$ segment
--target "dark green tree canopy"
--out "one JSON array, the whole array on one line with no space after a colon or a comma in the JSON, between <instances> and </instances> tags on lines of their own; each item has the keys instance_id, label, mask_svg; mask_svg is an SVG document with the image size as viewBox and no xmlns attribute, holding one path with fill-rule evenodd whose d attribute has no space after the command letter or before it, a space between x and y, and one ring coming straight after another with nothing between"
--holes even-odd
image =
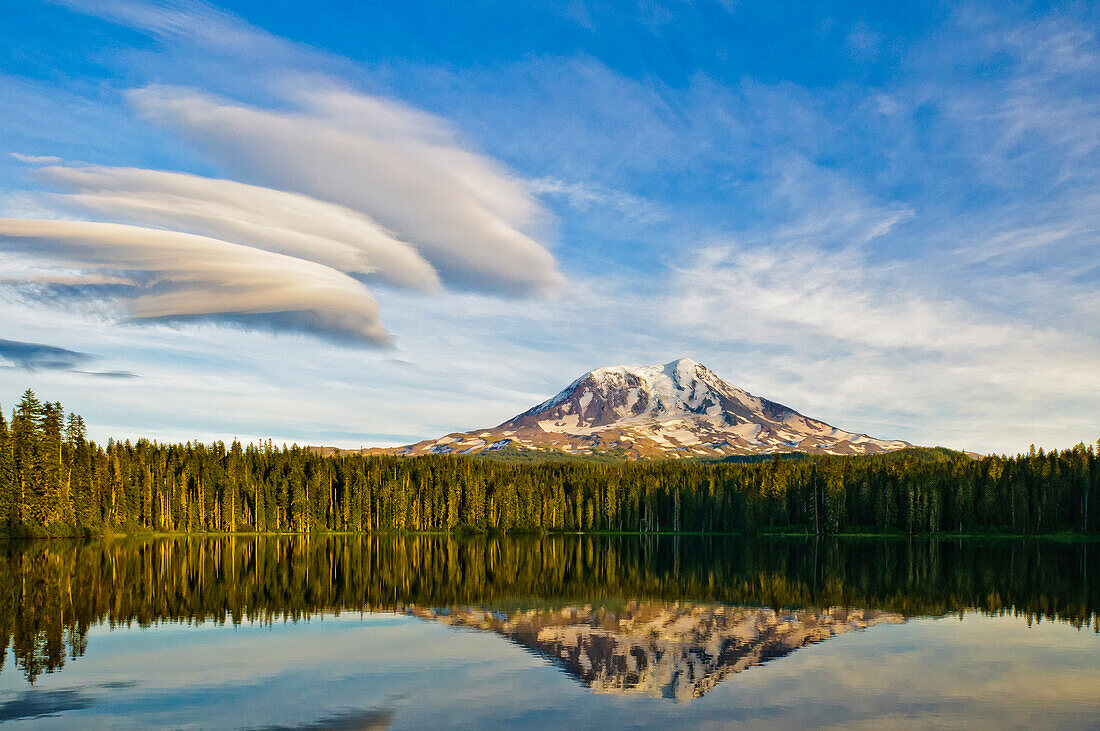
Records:
<instances>
[{"instance_id":1,"label":"dark green tree canopy","mask_svg":"<svg viewBox=\"0 0 1100 731\"><path fill-rule=\"evenodd\" d=\"M0 414L0 520L9 533L19 535L75 535L110 532L504 531L752 532L773 531L825 534L847 532L898 532L908 534L1000 531L1027 535L1062 531L1093 532L1100 523L1100 470L1097 447L1081 444L1064 451L1029 450L1027 456L974 458L944 449L911 449L879 456L779 458L724 463L568 461L516 462L464 457L324 456L307 447L213 443L159 444L146 440L109 441L105 447L88 441L83 420L55 403L42 403L29 388L13 411L10 427Z\"/></svg>"}]
</instances>

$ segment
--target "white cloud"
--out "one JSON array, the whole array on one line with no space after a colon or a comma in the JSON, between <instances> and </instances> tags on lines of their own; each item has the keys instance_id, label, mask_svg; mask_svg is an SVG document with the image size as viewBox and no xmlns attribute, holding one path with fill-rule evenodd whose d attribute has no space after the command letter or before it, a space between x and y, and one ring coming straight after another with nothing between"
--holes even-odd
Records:
<instances>
[{"instance_id":1,"label":"white cloud","mask_svg":"<svg viewBox=\"0 0 1100 731\"><path fill-rule=\"evenodd\" d=\"M1097 69L1095 34L1069 18L1018 22L999 12L967 27L965 8L919 37L879 88L862 83L810 88L745 78L729 85L701 70L671 87L658 76L632 80L588 56L533 56L502 66L440 68L411 62L368 67L279 39L205 3L71 0L67 4L149 33L157 42L110 53L119 78L187 84L234 101L156 87L136 93L139 108L191 140L220 174L337 203L380 222L394 237L419 249L422 240L401 228L417 195L386 199L423 179L429 220L411 222L437 252L420 249L450 283L512 293L556 270L544 257L518 285L509 267L478 283L462 278L522 236L537 243L541 208L528 194L559 196L579 209L569 222L574 278L592 290L578 296L576 282L550 307L539 301L508 302L469 291L433 297L386 288L376 293L410 365L306 338L229 331L199 322L181 332L153 325L139 331L70 319L66 330L45 307L29 325L6 306L18 338L93 351L112 341L116 367L138 369L144 380L98 397L71 373L48 376L75 385L54 395L94 403L105 434L197 429L214 437L236 428L306 440L337 424L346 436L313 437L351 446L430 436L504 419L557 389L586 368L617 362L659 362L690 355L744 387L849 429L963 448L1017 450L1033 442L1059 448L1096 435L1100 295L1096 293ZM109 159L149 141L87 101L68 96L24 126L48 129L64 120L66 140L109 137L106 155L65 148L67 158ZM389 99L333 89L331 78L361 79L366 88L398 88L490 142L493 152L539 180L524 184L464 143L448 122ZM591 213L618 204L617 190L642 191L669 212L666 230L646 225L608 245L609 221ZM127 272L90 272L55 262L23 277L34 282L133 279ZM15 218L52 218L24 196L7 195L0 203ZM237 241L175 211L157 223ZM433 226L460 228L466 238L438 241ZM455 218L447 207L458 200L477 215ZM11 97L24 109L29 90L20 86ZM54 114L61 106L81 108L79 115ZM303 71L327 74L303 84ZM55 151L34 142L18 149ZM666 260L679 267L670 284ZM174 168L195 162L177 155Z\"/></svg>"},{"instance_id":2,"label":"white cloud","mask_svg":"<svg viewBox=\"0 0 1100 731\"><path fill-rule=\"evenodd\" d=\"M548 222L548 214L522 181L492 159L464 147L447 121L388 98L347 91L329 77L304 74L362 72L345 61L272 35L208 3L191 0L145 3L128 0L61 0L68 7L145 32L160 42L157 49L123 52L150 76L165 75L215 87L235 99L262 97L279 110L252 108L208 94L154 86L132 93L137 108L198 145L216 165L237 178L262 185L155 170L87 165L45 168L36 172L37 180L69 193L16 192L0 197L0 215L23 219L87 218L90 210L96 219L189 233L243 246L234 250L243 260L248 248L283 254L333 268L369 282L379 281L438 294L443 285L504 295L541 295L559 289L565 282L550 251L532 236ZM133 288L127 276L134 250L119 246L98 248L95 274L85 260L65 261L57 241L52 261L21 261L0 282L32 288L53 285L80 292L99 312L109 309L116 290L98 285L130 287L122 301L129 308L149 306L155 299ZM307 297L295 306L287 289L278 299L298 316L264 313L262 324L308 329L315 312L320 330L332 333L336 302L318 303L316 290L304 289ZM142 280L174 281L177 273L145 258ZM353 310L372 295L360 286L348 301ZM16 155L21 161L43 165L60 162L59 158ZM260 322L242 311L233 317L246 325ZM224 318L227 312L173 316ZM364 328L354 325L334 330L362 333ZM181 310L196 310L191 301L178 304ZM380 323L370 338L384 339ZM236 73L224 74L227 63Z\"/></svg>"},{"instance_id":3,"label":"white cloud","mask_svg":"<svg viewBox=\"0 0 1100 731\"><path fill-rule=\"evenodd\" d=\"M803 330L802 337L830 339L880 348L906 348L941 351L1001 343L1014 332L1009 328L982 324L962 315L960 306L923 297L889 275L889 269L869 269L862 254L850 249L832 253L802 247L748 249L712 247L700 251L692 266L681 273L684 290L682 305L685 314L707 313L717 305L730 315L716 320L743 338L765 341L779 340L783 330L794 326Z\"/></svg>"},{"instance_id":4,"label":"white cloud","mask_svg":"<svg viewBox=\"0 0 1100 731\"><path fill-rule=\"evenodd\" d=\"M829 252L803 246L755 248L732 246L703 248L692 263L679 272L672 296L677 317L708 340L738 343L756 351L755 378L773 399L785 392L797 398L810 413L878 414L872 418L921 423L923 428L900 435L917 441L957 439L952 446L981 448L1023 438L1057 444L1088 437L1089 420L1068 418L1090 402L1092 414L1100 411L1100 343L1080 333L1040 327L937 294L917 270L870 262L858 247ZM1059 409L1058 426L1040 422L1039 415Z\"/></svg>"},{"instance_id":5,"label":"white cloud","mask_svg":"<svg viewBox=\"0 0 1100 731\"><path fill-rule=\"evenodd\" d=\"M844 176L814 164L801 155L791 155L772 164L767 180L767 192L778 221L770 230L759 234L762 243L770 245L806 245L814 248L863 246L890 233L900 225L914 217L914 211L905 204L884 204L872 199Z\"/></svg>"},{"instance_id":6,"label":"white cloud","mask_svg":"<svg viewBox=\"0 0 1100 731\"><path fill-rule=\"evenodd\" d=\"M583 212L588 212L594 209L610 209L621 216L643 223L652 224L667 218L667 212L651 201L595 183L568 182L552 177L545 177L530 181L532 192L542 196L560 196L566 199L571 206Z\"/></svg>"},{"instance_id":7,"label":"white cloud","mask_svg":"<svg viewBox=\"0 0 1100 731\"><path fill-rule=\"evenodd\" d=\"M133 92L134 103L146 117L175 130L227 168L256 182L305 194L364 212L410 243L439 271L445 282L464 287L513 294L545 293L559 288L564 281L549 250L520 230L537 223L544 214L524 185L491 160L448 142L445 123L379 98L331 88L304 92L295 99L302 111L287 112L252 108L192 91L154 86Z\"/></svg>"},{"instance_id":8,"label":"white cloud","mask_svg":"<svg viewBox=\"0 0 1100 731\"><path fill-rule=\"evenodd\" d=\"M133 223L165 227L226 240L321 263L351 274L375 274L384 281L425 290L438 290L440 280L432 267L409 245L397 239L370 218L350 209L304 196L236 182L179 173L128 168L50 166L35 171L38 180L76 192L53 197L53 201L75 205Z\"/></svg>"},{"instance_id":9,"label":"white cloud","mask_svg":"<svg viewBox=\"0 0 1100 731\"><path fill-rule=\"evenodd\" d=\"M120 292L113 300L130 320L143 321L215 318L269 327L321 333L353 341L387 344L390 338L380 320L376 300L359 281L328 267L309 261L197 235L117 224L51 220L0 219L0 243L81 271L124 278L128 283L114 285ZM40 272L39 281L63 286L72 282L66 277L50 281L46 272Z\"/></svg>"},{"instance_id":10,"label":"white cloud","mask_svg":"<svg viewBox=\"0 0 1100 731\"><path fill-rule=\"evenodd\" d=\"M28 155L15 152L11 152L11 157L21 162L36 164L48 164L61 162L61 158L54 156L40 156Z\"/></svg>"},{"instance_id":11,"label":"white cloud","mask_svg":"<svg viewBox=\"0 0 1100 731\"><path fill-rule=\"evenodd\" d=\"M156 2L141 0L57 0L73 10L102 18L164 38L183 37L213 45L229 46L244 51L270 50L274 47L286 46L286 42L248 25L235 16L201 0L171 0Z\"/></svg>"},{"instance_id":12,"label":"white cloud","mask_svg":"<svg viewBox=\"0 0 1100 731\"><path fill-rule=\"evenodd\" d=\"M1097 182L1096 150L1100 149L1100 130L1095 122L1100 111L1095 80L1100 76L1100 47L1093 29L1056 13L1024 23L1005 23L1002 14L972 11L956 13L954 33L945 37L947 41L921 49L921 59L936 59L942 67L921 70L921 83L902 90L915 104L934 107L947 123L935 126L948 134L934 144L961 150L970 166L967 176L998 190L1002 199L1012 200L1011 191L1021 191L1034 202L1036 193L1065 194L1066 182ZM965 71L961 81L957 72Z\"/></svg>"}]
</instances>

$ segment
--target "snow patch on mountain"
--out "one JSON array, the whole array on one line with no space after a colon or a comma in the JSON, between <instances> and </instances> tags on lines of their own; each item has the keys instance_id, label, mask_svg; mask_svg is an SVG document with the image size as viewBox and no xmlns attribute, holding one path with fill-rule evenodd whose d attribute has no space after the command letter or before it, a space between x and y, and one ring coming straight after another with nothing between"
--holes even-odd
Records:
<instances>
[{"instance_id":1,"label":"snow patch on mountain","mask_svg":"<svg viewBox=\"0 0 1100 731\"><path fill-rule=\"evenodd\" d=\"M674 458L776 453L796 451L823 454L869 454L885 452L912 446L903 441L877 439L867 435L848 432L802 414L786 406L753 395L725 381L700 363L684 358L664 364L637 367L613 366L589 371L553 397L492 429L456 434L394 450L398 454L465 454L514 447L537 450L560 450L577 455L617 450L630 458Z\"/></svg>"}]
</instances>

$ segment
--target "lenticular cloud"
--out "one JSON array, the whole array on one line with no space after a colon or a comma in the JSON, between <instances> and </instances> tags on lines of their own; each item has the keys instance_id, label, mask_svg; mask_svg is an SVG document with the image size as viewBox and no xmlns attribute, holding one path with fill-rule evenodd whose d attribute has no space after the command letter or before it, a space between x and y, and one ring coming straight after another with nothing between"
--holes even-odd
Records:
<instances>
[{"instance_id":1,"label":"lenticular cloud","mask_svg":"<svg viewBox=\"0 0 1100 731\"><path fill-rule=\"evenodd\" d=\"M15 157L37 167L32 176L53 192L36 194L57 216L76 216L85 220L0 219L0 248L18 251L35 270L14 283L42 287L118 307L129 320L231 320L252 327L302 331L377 344L390 343L374 298L365 285L376 283L433 293L447 286L487 293L520 296L549 293L564 283L551 252L524 232L538 226L546 215L527 187L491 159L463 149L444 120L389 100L326 87L299 90L290 96L295 111L257 109L187 90L152 86L132 93L136 106L148 118L178 132L219 165L248 182L159 170L60 164L58 158Z\"/></svg>"},{"instance_id":2,"label":"lenticular cloud","mask_svg":"<svg viewBox=\"0 0 1100 731\"><path fill-rule=\"evenodd\" d=\"M128 319L136 321L177 320L212 318L329 335L350 340L386 344L391 340L381 323L376 300L362 283L326 265L199 235L120 224L54 220L0 219L0 243L90 272L103 271L112 274L112 295Z\"/></svg>"},{"instance_id":3,"label":"lenticular cloud","mask_svg":"<svg viewBox=\"0 0 1100 731\"><path fill-rule=\"evenodd\" d=\"M441 120L380 98L333 89L302 92L295 97L298 111L275 111L251 108L189 90L152 86L132 93L137 108L148 118L178 132L220 164L252 182L337 203L370 216L408 242L439 272L445 283L471 290L516 295L552 292L564 282L549 251L521 230L538 222L544 213L525 186L489 159L461 148Z\"/></svg>"},{"instance_id":4,"label":"lenticular cloud","mask_svg":"<svg viewBox=\"0 0 1100 731\"><path fill-rule=\"evenodd\" d=\"M356 211L305 196L236 182L173 172L92 166L73 167L51 166L36 170L38 180L74 192L53 198L59 203L72 205L135 224L158 226L217 238L310 260L348 273L366 275L396 285L430 291L439 290L440 282L435 270L412 246L398 239L372 219Z\"/></svg>"}]
</instances>

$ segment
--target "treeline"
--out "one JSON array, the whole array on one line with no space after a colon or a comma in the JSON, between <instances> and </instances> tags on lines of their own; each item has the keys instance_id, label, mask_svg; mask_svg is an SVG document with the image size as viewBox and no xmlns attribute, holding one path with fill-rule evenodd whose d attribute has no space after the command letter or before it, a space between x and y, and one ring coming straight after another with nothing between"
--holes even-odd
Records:
<instances>
[{"instance_id":1,"label":"treeline","mask_svg":"<svg viewBox=\"0 0 1100 731\"><path fill-rule=\"evenodd\" d=\"M91 629L98 624L151 626L163 622L204 623L278 622L346 611L404 611L419 607L473 607L508 610L641 601L710 603L783 609L849 607L889 611L913 618L976 611L1025 617L1027 621L1058 620L1095 632L1100 630L1100 544L1093 542L1006 541L1002 542L899 540L872 541L761 539L733 536L524 536L506 539L478 536L467 539L437 535L301 535L285 536L172 537L0 543L0 671L9 649L15 665L30 681L84 654Z\"/></svg>"},{"instance_id":2,"label":"treeline","mask_svg":"<svg viewBox=\"0 0 1100 731\"><path fill-rule=\"evenodd\" d=\"M323 456L306 448L215 443L162 445L146 440L98 445L88 440L81 417L65 413L59 403L43 403L28 389L7 422L0 411L0 523L12 535L76 535L112 532L511 531L747 532L788 531L822 534L849 532L898 532L916 534L952 532L1008 532L1028 535L1063 531L1096 532L1100 523L1100 469L1097 447L1081 444L1069 450L976 458L944 450L912 450L872 457L826 457L733 464L667 461L623 463L512 463L460 457Z\"/></svg>"}]
</instances>

